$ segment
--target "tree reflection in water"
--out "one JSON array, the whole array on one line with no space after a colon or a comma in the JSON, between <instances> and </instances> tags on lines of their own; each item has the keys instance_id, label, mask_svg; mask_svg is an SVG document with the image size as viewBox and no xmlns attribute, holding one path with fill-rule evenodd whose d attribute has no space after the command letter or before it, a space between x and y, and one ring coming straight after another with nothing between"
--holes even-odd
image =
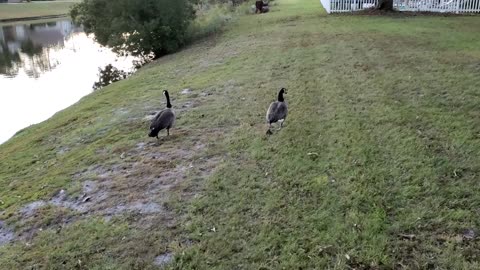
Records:
<instances>
[{"instance_id":1,"label":"tree reflection in water","mask_svg":"<svg viewBox=\"0 0 480 270\"><path fill-rule=\"evenodd\" d=\"M20 70L23 70L28 77L36 78L45 73L52 70L59 64L57 60L51 58L49 53L53 50L57 51L63 48L65 41L76 29L70 21L64 19L64 21L8 26L0 27L0 75L11 77L17 76Z\"/></svg>"},{"instance_id":2,"label":"tree reflection in water","mask_svg":"<svg viewBox=\"0 0 480 270\"><path fill-rule=\"evenodd\" d=\"M51 70L55 67L57 63L53 62L49 56L50 54L49 52L51 48L44 48L43 49L41 45L37 45L30 40L26 40L21 46L22 53L26 55L24 62L23 69L24 67L25 72L29 77L38 78L42 74Z\"/></svg>"},{"instance_id":3,"label":"tree reflection in water","mask_svg":"<svg viewBox=\"0 0 480 270\"><path fill-rule=\"evenodd\" d=\"M8 48L6 44L2 42L1 44L0 42L0 74L4 74L10 77L16 76L18 73L19 67L21 64L20 54L16 51L12 53Z\"/></svg>"}]
</instances>

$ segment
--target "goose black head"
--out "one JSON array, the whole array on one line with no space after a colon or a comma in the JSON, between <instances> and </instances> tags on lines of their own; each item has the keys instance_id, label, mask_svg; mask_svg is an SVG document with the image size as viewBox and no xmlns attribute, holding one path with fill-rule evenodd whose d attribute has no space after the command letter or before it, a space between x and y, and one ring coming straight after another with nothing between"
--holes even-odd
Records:
<instances>
[{"instance_id":1,"label":"goose black head","mask_svg":"<svg viewBox=\"0 0 480 270\"><path fill-rule=\"evenodd\" d=\"M281 88L281 90L279 92L278 97L278 101L283 102L284 102L284 98L283 95L286 94L287 94L287 89L285 88Z\"/></svg>"},{"instance_id":2,"label":"goose black head","mask_svg":"<svg viewBox=\"0 0 480 270\"><path fill-rule=\"evenodd\" d=\"M148 136L151 137L158 137L159 130L157 129L159 128L151 128L149 133Z\"/></svg>"},{"instance_id":3,"label":"goose black head","mask_svg":"<svg viewBox=\"0 0 480 270\"><path fill-rule=\"evenodd\" d=\"M172 108L172 106L170 102L170 99L169 94L167 90L164 90L163 93L165 96L167 100L167 106L165 107L169 108Z\"/></svg>"}]
</instances>

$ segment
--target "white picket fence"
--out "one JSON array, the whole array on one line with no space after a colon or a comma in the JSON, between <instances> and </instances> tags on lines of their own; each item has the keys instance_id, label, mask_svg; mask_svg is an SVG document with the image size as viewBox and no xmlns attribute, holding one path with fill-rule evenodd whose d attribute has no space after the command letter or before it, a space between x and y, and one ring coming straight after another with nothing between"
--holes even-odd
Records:
<instances>
[{"instance_id":1,"label":"white picket fence","mask_svg":"<svg viewBox=\"0 0 480 270\"><path fill-rule=\"evenodd\" d=\"M394 0L394 9L401 11L412 11L452 13L480 13L480 0ZM378 0L320 0L327 13L334 13L349 12L372 8L378 4Z\"/></svg>"}]
</instances>

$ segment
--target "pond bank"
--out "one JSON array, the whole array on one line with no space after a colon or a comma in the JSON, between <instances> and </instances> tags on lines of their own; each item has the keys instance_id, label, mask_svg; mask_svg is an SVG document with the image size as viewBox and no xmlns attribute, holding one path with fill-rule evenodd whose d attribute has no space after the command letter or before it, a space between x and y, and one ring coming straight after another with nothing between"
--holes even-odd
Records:
<instances>
[{"instance_id":1,"label":"pond bank","mask_svg":"<svg viewBox=\"0 0 480 270\"><path fill-rule=\"evenodd\" d=\"M5 23L25 22L32 21L36 21L45 20L56 19L65 18L69 15L67 14L61 14L59 15L50 15L42 16L28 17L18 18L4 19L0 19L0 24Z\"/></svg>"}]
</instances>

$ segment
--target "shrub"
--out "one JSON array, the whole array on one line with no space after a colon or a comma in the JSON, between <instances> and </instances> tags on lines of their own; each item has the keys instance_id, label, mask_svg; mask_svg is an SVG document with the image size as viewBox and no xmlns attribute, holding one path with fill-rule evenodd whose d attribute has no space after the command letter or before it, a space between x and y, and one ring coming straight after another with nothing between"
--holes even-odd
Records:
<instances>
[{"instance_id":1,"label":"shrub","mask_svg":"<svg viewBox=\"0 0 480 270\"><path fill-rule=\"evenodd\" d=\"M227 5L221 5L205 6L204 4L203 8L198 11L199 15L191 24L187 30L187 34L189 41L200 39L216 33L220 32L227 23L233 19L231 7Z\"/></svg>"},{"instance_id":2,"label":"shrub","mask_svg":"<svg viewBox=\"0 0 480 270\"><path fill-rule=\"evenodd\" d=\"M117 68L110 64L106 66L103 69L99 68L99 80L93 84L93 90L98 90L112 83L125 79L132 74L132 73L117 69Z\"/></svg>"}]
</instances>

